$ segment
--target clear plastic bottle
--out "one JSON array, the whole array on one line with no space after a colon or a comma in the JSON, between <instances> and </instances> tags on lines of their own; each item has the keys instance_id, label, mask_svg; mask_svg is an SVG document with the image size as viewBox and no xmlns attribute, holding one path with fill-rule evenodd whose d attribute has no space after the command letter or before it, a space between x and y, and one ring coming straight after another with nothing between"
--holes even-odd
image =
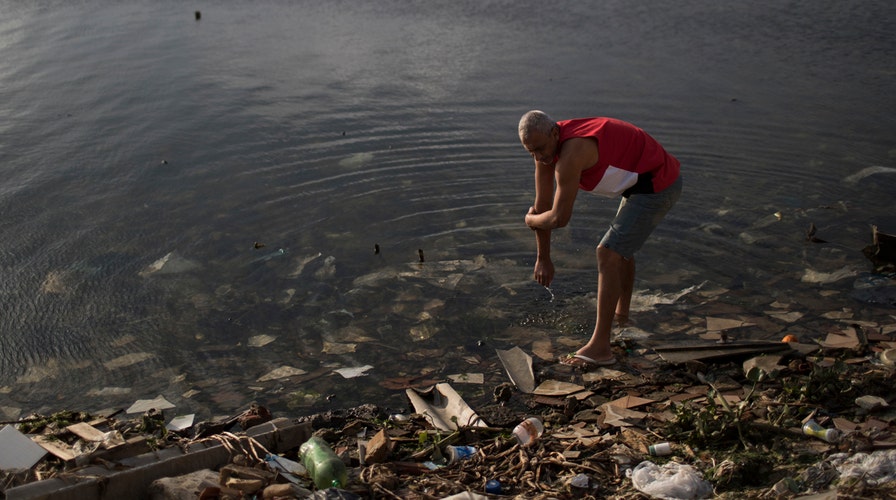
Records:
<instances>
[{"instance_id":1,"label":"clear plastic bottle","mask_svg":"<svg viewBox=\"0 0 896 500\"><path fill-rule=\"evenodd\" d=\"M541 421L535 417L529 417L516 426L512 432L521 446L527 446L535 442L544 432L544 427Z\"/></svg>"},{"instance_id":2,"label":"clear plastic bottle","mask_svg":"<svg viewBox=\"0 0 896 500\"><path fill-rule=\"evenodd\" d=\"M324 439L314 436L300 446L299 452L302 458L302 462L317 488L322 490L332 487L340 488L345 486L348 481L345 463L337 456Z\"/></svg>"}]
</instances>

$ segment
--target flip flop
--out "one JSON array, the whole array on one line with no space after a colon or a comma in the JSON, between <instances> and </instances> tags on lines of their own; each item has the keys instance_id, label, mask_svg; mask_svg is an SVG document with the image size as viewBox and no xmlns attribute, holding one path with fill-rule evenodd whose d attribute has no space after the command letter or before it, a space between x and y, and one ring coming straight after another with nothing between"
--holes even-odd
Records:
<instances>
[{"instance_id":1,"label":"flip flop","mask_svg":"<svg viewBox=\"0 0 896 500\"><path fill-rule=\"evenodd\" d=\"M616 364L617 361L614 356L608 359L599 361L584 355L578 354L573 354L564 359L559 362L565 365L586 368L593 367L595 368L603 366L610 366Z\"/></svg>"}]
</instances>

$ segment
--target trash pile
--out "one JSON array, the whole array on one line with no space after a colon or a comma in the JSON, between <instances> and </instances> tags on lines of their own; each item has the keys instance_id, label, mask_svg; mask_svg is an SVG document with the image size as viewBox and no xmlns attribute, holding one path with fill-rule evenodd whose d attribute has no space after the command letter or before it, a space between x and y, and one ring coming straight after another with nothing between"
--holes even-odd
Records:
<instances>
[{"instance_id":1,"label":"trash pile","mask_svg":"<svg viewBox=\"0 0 896 500\"><path fill-rule=\"evenodd\" d=\"M141 402L143 413L126 421L71 412L26 418L0 430L0 467L5 498L32 498L35 491L83 489L78 498L114 498L115 488L145 491L142 498L393 498L416 499L453 498L789 498L818 492L889 499L896 495L896 448L893 380L896 325L870 327L856 322L815 343L733 341L726 339L689 344L641 346L622 333L613 344L618 364L586 370L535 359L518 347L496 352L509 378L488 394L475 395L473 407L448 383L407 389L408 411L391 413L372 404L292 419L274 417L259 404L227 420L195 423L185 415L166 423L164 398Z\"/></svg>"}]
</instances>

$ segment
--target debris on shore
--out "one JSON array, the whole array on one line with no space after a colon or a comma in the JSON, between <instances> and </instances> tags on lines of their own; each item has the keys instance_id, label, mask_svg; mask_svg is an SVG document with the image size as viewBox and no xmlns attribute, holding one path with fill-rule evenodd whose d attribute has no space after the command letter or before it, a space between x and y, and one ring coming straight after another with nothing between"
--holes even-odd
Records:
<instances>
[{"instance_id":1,"label":"debris on shore","mask_svg":"<svg viewBox=\"0 0 896 500\"><path fill-rule=\"evenodd\" d=\"M69 412L25 418L3 429L0 439L26 437L43 451L31 464L3 471L1 488L7 498L29 498L22 493L39 482L55 480L61 485L94 483L95 498L109 498L102 491L115 485L109 478L98 479L96 469L119 475L138 468L127 461L138 455L160 456L165 450L178 459L177 474L167 470L135 498L401 498L405 499L478 498L564 499L569 498L790 498L817 493L813 498L893 498L896 493L896 434L894 403L894 326L854 323L815 343L781 342L775 349L715 341L688 347L694 356L664 358L662 352L619 337L613 344L618 364L586 371L537 359L533 363L521 352L499 351L510 381L495 387L489 402L471 408L447 382L424 389L408 388L408 411L392 414L372 404L291 419L275 418L259 403L228 419L179 427L166 424L164 410L151 408L131 420ZM348 468L348 484L324 490L317 489L305 469L298 447L312 435L323 439ZM513 429L527 418L541 423L541 429L522 440ZM216 450L216 460L187 460L196 449ZM0 463L11 453L12 447L1 444Z\"/></svg>"}]
</instances>

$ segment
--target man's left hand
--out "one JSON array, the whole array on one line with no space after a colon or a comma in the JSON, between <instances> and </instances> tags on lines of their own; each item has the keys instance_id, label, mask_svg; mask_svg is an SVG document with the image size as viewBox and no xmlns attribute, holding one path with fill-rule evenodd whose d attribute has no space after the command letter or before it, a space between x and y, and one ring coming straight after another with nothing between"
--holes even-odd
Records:
<instances>
[{"instance_id":1,"label":"man's left hand","mask_svg":"<svg viewBox=\"0 0 896 500\"><path fill-rule=\"evenodd\" d=\"M538 229L534 225L534 216L539 214L532 205L525 217L525 222L528 227L533 230Z\"/></svg>"}]
</instances>

